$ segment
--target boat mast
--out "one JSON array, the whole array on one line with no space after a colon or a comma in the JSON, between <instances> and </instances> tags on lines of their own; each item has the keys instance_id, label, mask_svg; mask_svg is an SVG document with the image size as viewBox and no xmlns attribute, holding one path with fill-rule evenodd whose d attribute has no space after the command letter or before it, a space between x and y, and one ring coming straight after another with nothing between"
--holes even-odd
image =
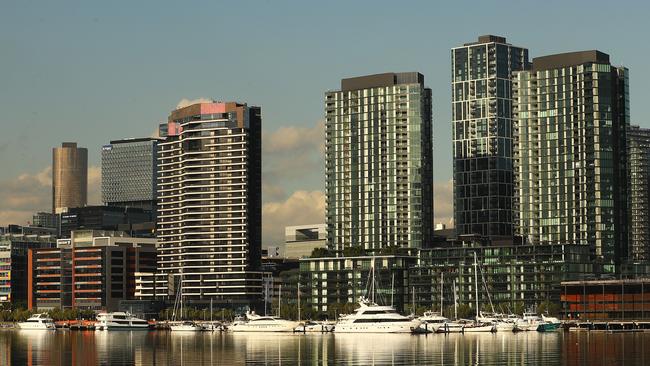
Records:
<instances>
[{"instance_id":1,"label":"boat mast","mask_svg":"<svg viewBox=\"0 0 650 366\"><path fill-rule=\"evenodd\" d=\"M415 317L416 312L415 309L415 286L413 286L412 289L412 312Z\"/></svg>"},{"instance_id":2,"label":"boat mast","mask_svg":"<svg viewBox=\"0 0 650 366\"><path fill-rule=\"evenodd\" d=\"M374 257L373 255L371 262L371 301L374 305L375 301L375 278Z\"/></svg>"},{"instance_id":3,"label":"boat mast","mask_svg":"<svg viewBox=\"0 0 650 366\"><path fill-rule=\"evenodd\" d=\"M392 274L391 289L391 307L395 306L394 305L394 273Z\"/></svg>"},{"instance_id":4,"label":"boat mast","mask_svg":"<svg viewBox=\"0 0 650 366\"><path fill-rule=\"evenodd\" d=\"M297 291L298 309L298 319L296 320L300 321L301 319L301 315L300 310L301 312L300 305L300 283L298 280L297 285Z\"/></svg>"},{"instance_id":5,"label":"boat mast","mask_svg":"<svg viewBox=\"0 0 650 366\"><path fill-rule=\"evenodd\" d=\"M278 303L278 317L281 317L281 295L282 285L281 282L279 286Z\"/></svg>"},{"instance_id":6,"label":"boat mast","mask_svg":"<svg viewBox=\"0 0 650 366\"><path fill-rule=\"evenodd\" d=\"M453 282L453 286L454 304L454 319L456 320L458 319L457 312L457 298L456 285L456 281L454 278Z\"/></svg>"},{"instance_id":7,"label":"boat mast","mask_svg":"<svg viewBox=\"0 0 650 366\"><path fill-rule=\"evenodd\" d=\"M440 315L442 318L443 314L443 295L444 277L444 272L441 272L440 291Z\"/></svg>"},{"instance_id":8,"label":"boat mast","mask_svg":"<svg viewBox=\"0 0 650 366\"><path fill-rule=\"evenodd\" d=\"M477 271L478 267L477 258L476 252L474 252L474 268L475 280L474 284L475 290L476 312L476 316L475 321L479 322L478 321L479 315L479 309L478 288L478 275Z\"/></svg>"}]
</instances>

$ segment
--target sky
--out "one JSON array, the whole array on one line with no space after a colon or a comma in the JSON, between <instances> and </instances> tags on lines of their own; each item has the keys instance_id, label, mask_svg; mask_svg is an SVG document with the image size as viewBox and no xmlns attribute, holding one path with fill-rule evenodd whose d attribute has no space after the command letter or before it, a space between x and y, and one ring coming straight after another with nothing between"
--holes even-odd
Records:
<instances>
[{"instance_id":1,"label":"sky","mask_svg":"<svg viewBox=\"0 0 650 366\"><path fill-rule=\"evenodd\" d=\"M339 88L341 78L386 72L419 71L425 75L425 83L433 90L435 211L436 221L452 225L450 66L450 48L474 41L482 33L505 36L510 44L528 48L531 57L596 48L611 55L612 64L629 67L632 122L650 128L650 111L642 107L650 97L650 78L647 16L650 5L642 1L398 1L172 1L55 1L3 0L0 11L0 226L11 223L26 224L33 212L51 209L51 149L64 141L75 141L89 150L89 204L100 204L100 146L118 138L151 136L178 104L203 98L227 101L234 100L261 106L263 118L263 245L268 246L283 242L284 226L324 222L323 101L325 91Z\"/></svg>"}]
</instances>

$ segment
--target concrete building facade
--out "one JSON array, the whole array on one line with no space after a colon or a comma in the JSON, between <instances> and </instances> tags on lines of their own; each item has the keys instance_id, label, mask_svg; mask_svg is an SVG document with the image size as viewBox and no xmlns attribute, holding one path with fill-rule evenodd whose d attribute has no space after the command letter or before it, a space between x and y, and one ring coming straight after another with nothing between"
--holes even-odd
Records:
<instances>
[{"instance_id":1,"label":"concrete building facade","mask_svg":"<svg viewBox=\"0 0 650 366\"><path fill-rule=\"evenodd\" d=\"M197 103L175 110L170 114L168 136L158 146L158 206L157 227L160 240L158 270L174 280L168 284L172 292L181 288L186 301L196 303L219 302L246 305L259 300L261 292L261 108L233 102Z\"/></svg>"}]
</instances>

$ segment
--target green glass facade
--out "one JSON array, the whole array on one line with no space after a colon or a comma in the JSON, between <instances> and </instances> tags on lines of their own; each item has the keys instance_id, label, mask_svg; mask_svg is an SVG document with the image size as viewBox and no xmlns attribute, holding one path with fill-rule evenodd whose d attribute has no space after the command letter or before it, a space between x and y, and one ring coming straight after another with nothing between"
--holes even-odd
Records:
<instances>
[{"instance_id":1,"label":"green glass facade","mask_svg":"<svg viewBox=\"0 0 650 366\"><path fill-rule=\"evenodd\" d=\"M424 77L417 72L380 74L341 80L341 90L325 93L326 134L326 213L329 247L340 251L348 247L359 246L371 251L390 246L420 248L431 239L433 220L432 140L431 90L424 86Z\"/></svg>"},{"instance_id":2,"label":"green glass facade","mask_svg":"<svg viewBox=\"0 0 650 366\"><path fill-rule=\"evenodd\" d=\"M452 107L454 194L454 219L457 235L477 234L490 237L505 236L512 236L513 232L513 134L511 76L513 71L522 70L528 67L528 50L507 44L505 38L494 36L481 36L477 42L452 49Z\"/></svg>"},{"instance_id":3,"label":"green glass facade","mask_svg":"<svg viewBox=\"0 0 650 366\"><path fill-rule=\"evenodd\" d=\"M592 255L605 265L604 271L612 271L626 254L628 246L628 226L626 129L629 125L628 69L610 66L608 55L597 51L585 51L535 58L531 70L515 73L513 89L516 124L515 132L516 186L515 196L517 231L530 244L566 243L587 245Z\"/></svg>"}]
</instances>

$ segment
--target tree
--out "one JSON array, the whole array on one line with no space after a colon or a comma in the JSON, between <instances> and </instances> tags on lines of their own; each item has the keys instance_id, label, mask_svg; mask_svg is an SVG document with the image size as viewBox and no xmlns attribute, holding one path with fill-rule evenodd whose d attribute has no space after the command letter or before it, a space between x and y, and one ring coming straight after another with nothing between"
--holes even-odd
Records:
<instances>
[{"instance_id":1,"label":"tree","mask_svg":"<svg viewBox=\"0 0 650 366\"><path fill-rule=\"evenodd\" d=\"M328 249L326 248L313 248L312 252L310 257L313 258L332 257L335 255Z\"/></svg>"},{"instance_id":2,"label":"tree","mask_svg":"<svg viewBox=\"0 0 650 366\"><path fill-rule=\"evenodd\" d=\"M400 251L401 248L399 246L395 245L391 245L385 247L380 250L380 254L383 255L398 255Z\"/></svg>"},{"instance_id":3,"label":"tree","mask_svg":"<svg viewBox=\"0 0 650 366\"><path fill-rule=\"evenodd\" d=\"M361 246L360 245L356 245L354 246L350 246L343 249L343 256L347 257L351 257L364 256L366 255L365 249Z\"/></svg>"}]
</instances>

